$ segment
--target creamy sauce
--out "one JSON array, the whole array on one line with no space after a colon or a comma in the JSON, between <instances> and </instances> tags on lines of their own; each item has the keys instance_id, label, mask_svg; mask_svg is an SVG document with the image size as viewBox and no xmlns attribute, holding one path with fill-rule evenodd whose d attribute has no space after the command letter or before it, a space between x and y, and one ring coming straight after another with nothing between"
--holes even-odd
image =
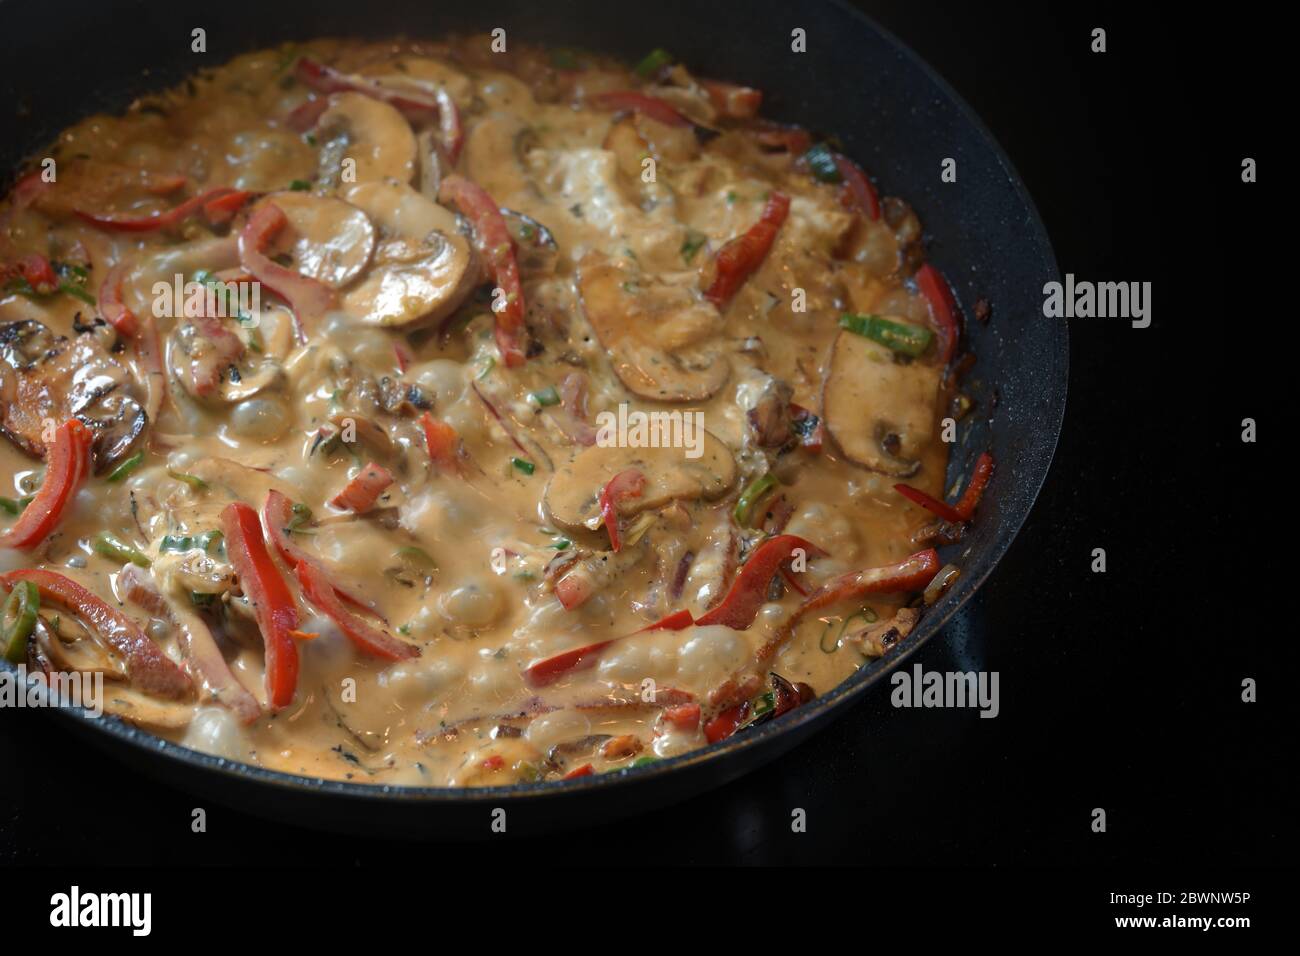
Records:
<instances>
[{"instance_id":1,"label":"creamy sauce","mask_svg":"<svg viewBox=\"0 0 1300 956\"><path fill-rule=\"evenodd\" d=\"M643 700L644 683L694 696L710 719L709 692L748 667L801 600L790 587L766 602L747 631L712 625L635 633L673 610L702 614L731 587L738 553L751 554L763 532L738 527L732 515L739 492L769 468L783 483L757 510L758 526L781 495L793 510L786 528L830 553L810 563L804 584L906 558L929 515L891 490L900 479L941 499L947 455L937 429L944 402L933 352L911 364L919 397L908 402L915 471L904 479L850 463L828 437L821 450L761 447L748 413L781 382L795 404L818 413L841 312L878 313L927 327L927 303L906 280L896 229L846 210L838 188L714 114L710 102L679 68L660 85L664 97L724 131L701 144L692 131L585 105L600 90L644 87L644 81L612 63L557 73L540 52L495 58L479 38L431 48L327 41L244 56L120 117L94 116L65 131L51 149L59 179L33 204L6 201L0 259L31 252L85 264L91 295L112 266L124 265L123 302L138 316L154 311L154 283L240 268L235 237L255 204L281 197L291 225L266 251L336 291L335 306L298 340L291 311L264 286L255 337L236 319L220 320L244 342L244 383L223 372L215 393L195 399L183 318L159 317L168 381L160 414L127 451L146 456L120 483L91 476L53 534L31 553L0 549L0 572L35 566L59 571L123 610L196 679L193 699L150 706L115 681L123 715L198 750L298 774L403 785L486 785L560 776L590 762L597 772L704 746L703 729L664 722L663 704ZM493 338L492 283L483 273L446 318L403 326L410 296L462 274L471 233L452 205L420 204L419 130L355 108L341 157L355 159L356 184L337 178L326 137L292 130L286 117L320 94L291 79L298 52L347 72L445 90L459 105L466 136L455 171L551 232L559 257L522 273L533 353L522 367L506 368ZM292 705L272 715L266 707L263 642L222 553L164 550L164 538L211 532L232 499L260 510L271 489L312 510L292 538L377 613L366 619L421 652L397 663L362 654L329 618L300 596L301 671ZM605 529L558 528L543 496L550 482L585 450L573 432L623 403L631 410L696 412L735 463L736 476L720 495L698 494L627 519L623 551L613 556ZM651 349L708 349L727 373L713 396L666 405L629 392L588 312L604 307L653 325ZM823 632L866 606L883 621L914 595L877 595L805 620L766 668L823 694L865 662L855 645L824 650ZM773 189L791 197L790 211L763 263L720 312L700 299L700 277L721 247L757 222ZM150 215L215 185L262 193L226 227L197 218L170 232L112 233L76 218L74 208L122 218ZM190 667L181 634L186 619L210 628L234 676L264 709L244 726ZM0 325L31 319L72 340L98 311L72 295L30 296L0 295ZM91 546L102 531L139 549L175 613L152 618L122 593L121 564ZM566 553L612 557L619 568L583 605L566 611L555 595L555 562ZM368 460L395 476L372 513L361 517L328 504ZM40 485L43 463L16 443L0 439L0 496L22 498ZM591 665L542 688L526 681L527 666L565 650L618 637ZM418 420L424 410L454 428L466 453L459 470L432 464ZM64 613L55 639L120 678L123 669ZM120 388L147 404L137 353L103 328L104 352L131 374ZM585 411L535 399L573 374L586 378ZM598 302L583 274L607 266L630 300ZM392 447L329 438L347 419L380 428ZM141 187L140 174L187 177L174 196ZM610 134L616 123L631 123L645 145L627 151ZM654 158L655 182L642 181L643 158ZM214 597L195 606L206 572ZM412 547L428 555L433 566L411 565ZM437 251L419 243L440 228Z\"/></svg>"}]
</instances>

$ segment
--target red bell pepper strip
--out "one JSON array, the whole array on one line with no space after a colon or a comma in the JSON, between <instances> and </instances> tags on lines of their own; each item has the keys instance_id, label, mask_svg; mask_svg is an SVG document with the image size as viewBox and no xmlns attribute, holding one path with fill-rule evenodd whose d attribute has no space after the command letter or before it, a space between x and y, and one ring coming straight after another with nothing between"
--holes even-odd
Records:
<instances>
[{"instance_id":1,"label":"red bell pepper strip","mask_svg":"<svg viewBox=\"0 0 1300 956\"><path fill-rule=\"evenodd\" d=\"M125 305L122 296L122 283L127 270L126 265L118 263L107 272L99 290L98 304L101 316L113 326L119 334L125 337L135 337L139 327L138 318Z\"/></svg>"},{"instance_id":2,"label":"red bell pepper strip","mask_svg":"<svg viewBox=\"0 0 1300 956\"><path fill-rule=\"evenodd\" d=\"M971 477L962 496L955 505L950 505L906 484L895 484L894 489L900 494L946 521L956 524L968 521L972 518L993 471L994 461L990 453L984 452L977 458Z\"/></svg>"},{"instance_id":3,"label":"red bell pepper strip","mask_svg":"<svg viewBox=\"0 0 1300 956\"><path fill-rule=\"evenodd\" d=\"M94 214L81 210L74 210L74 214L87 223L101 229L119 232L148 232L175 227L193 215L204 210L211 204L237 191L227 187L218 187L206 191L182 202L170 210L147 217L122 219Z\"/></svg>"},{"instance_id":4,"label":"red bell pepper strip","mask_svg":"<svg viewBox=\"0 0 1300 956\"><path fill-rule=\"evenodd\" d=\"M380 496L394 481L392 474L386 469L373 462L369 462L362 469L330 502L334 507L360 514L370 511Z\"/></svg>"},{"instance_id":5,"label":"red bell pepper strip","mask_svg":"<svg viewBox=\"0 0 1300 956\"><path fill-rule=\"evenodd\" d=\"M662 721L683 730L692 730L698 727L701 719L701 708L699 703L687 703L666 708L661 714Z\"/></svg>"},{"instance_id":6,"label":"red bell pepper strip","mask_svg":"<svg viewBox=\"0 0 1300 956\"><path fill-rule=\"evenodd\" d=\"M287 223L287 217L273 202L264 201L245 224L238 237L238 250L242 267L290 304L300 324L305 321L313 322L334 304L334 293L330 288L319 281L273 262L263 251L266 245ZM303 337L303 331L300 327L298 336Z\"/></svg>"},{"instance_id":7,"label":"red bell pepper strip","mask_svg":"<svg viewBox=\"0 0 1300 956\"><path fill-rule=\"evenodd\" d=\"M743 631L750 627L767 596L772 579L797 549L802 549L808 557L826 553L814 544L796 535L779 535L763 541L742 567L723 601L696 621L697 625L720 625Z\"/></svg>"},{"instance_id":8,"label":"red bell pepper strip","mask_svg":"<svg viewBox=\"0 0 1300 956\"><path fill-rule=\"evenodd\" d=\"M573 770L564 775L563 780L575 779L587 776L593 775L594 771L593 765L588 763Z\"/></svg>"},{"instance_id":9,"label":"red bell pepper strip","mask_svg":"<svg viewBox=\"0 0 1300 956\"><path fill-rule=\"evenodd\" d=\"M773 190L770 194L759 220L748 231L726 243L715 256L716 272L709 286L703 293L704 297L720 309L724 308L747 278L758 269L767 255L781 226L787 217L790 204L789 197Z\"/></svg>"},{"instance_id":10,"label":"red bell pepper strip","mask_svg":"<svg viewBox=\"0 0 1300 956\"><path fill-rule=\"evenodd\" d=\"M330 103L328 97L324 96L307 100L290 112L286 119L286 124L292 129L300 133L305 133L316 126L321 116L329 107Z\"/></svg>"},{"instance_id":11,"label":"red bell pepper strip","mask_svg":"<svg viewBox=\"0 0 1300 956\"><path fill-rule=\"evenodd\" d=\"M297 564L295 571L307 599L338 625L340 629L357 647L373 656L389 660L402 660L419 656L419 649L369 625L348 611L339 599L332 583L322 569L306 559Z\"/></svg>"},{"instance_id":12,"label":"red bell pepper strip","mask_svg":"<svg viewBox=\"0 0 1300 956\"><path fill-rule=\"evenodd\" d=\"M430 412L424 412L418 421L423 431L429 456L434 463L441 468L451 470L459 470L459 450L460 440L454 428L444 421L434 418Z\"/></svg>"},{"instance_id":13,"label":"red bell pepper strip","mask_svg":"<svg viewBox=\"0 0 1300 956\"><path fill-rule=\"evenodd\" d=\"M940 570L940 560L935 550L931 548L914 554L896 564L866 569L839 576L823 585L802 603L794 617L801 617L808 613L844 599L861 597L867 594L921 591Z\"/></svg>"},{"instance_id":14,"label":"red bell pepper strip","mask_svg":"<svg viewBox=\"0 0 1300 956\"><path fill-rule=\"evenodd\" d=\"M58 428L47 452L47 468L44 480L32 500L14 523L0 537L0 547L29 551L38 546L56 528L90 470L93 436L89 428L79 420L71 419Z\"/></svg>"},{"instance_id":15,"label":"red bell pepper strip","mask_svg":"<svg viewBox=\"0 0 1300 956\"><path fill-rule=\"evenodd\" d=\"M590 644L557 654L530 665L525 671L525 678L529 685L535 687L547 686L569 673L588 668L594 665L598 654L617 639L610 639Z\"/></svg>"},{"instance_id":16,"label":"red bell pepper strip","mask_svg":"<svg viewBox=\"0 0 1300 956\"><path fill-rule=\"evenodd\" d=\"M231 220L234 216L249 200L254 195L251 191L243 190L230 190L204 203L203 208L204 214L210 223L216 225L225 223Z\"/></svg>"},{"instance_id":17,"label":"red bell pepper strip","mask_svg":"<svg viewBox=\"0 0 1300 956\"><path fill-rule=\"evenodd\" d=\"M59 279L50 262L44 255L34 253L21 257L12 268L36 293L47 294L57 291L59 284Z\"/></svg>"},{"instance_id":18,"label":"red bell pepper strip","mask_svg":"<svg viewBox=\"0 0 1300 956\"><path fill-rule=\"evenodd\" d=\"M970 520L973 516L994 469L994 459L990 452L983 452L978 458L972 471L972 475L962 496L955 507L956 512L965 520Z\"/></svg>"},{"instance_id":19,"label":"red bell pepper strip","mask_svg":"<svg viewBox=\"0 0 1300 956\"><path fill-rule=\"evenodd\" d=\"M301 58L295 69L296 77L306 85L322 93L356 92L386 103L399 110L410 120L419 122L434 117L438 118L444 146L451 165L455 166L464 142L463 125L458 107L446 90L440 88L430 100L420 93L389 89L362 77L346 74L307 58ZM288 125L302 133L314 127L329 104L327 98L306 101L289 114Z\"/></svg>"},{"instance_id":20,"label":"red bell pepper strip","mask_svg":"<svg viewBox=\"0 0 1300 956\"><path fill-rule=\"evenodd\" d=\"M233 501L223 509L220 517L229 560L239 578L241 588L252 604L265 646L265 681L268 703L272 709L279 710L289 706L293 699L298 681L299 661L293 634L298 628L298 609L293 596L267 549L257 514L249 505Z\"/></svg>"},{"instance_id":21,"label":"red bell pepper strip","mask_svg":"<svg viewBox=\"0 0 1300 956\"><path fill-rule=\"evenodd\" d=\"M663 99L631 90L601 92L588 98L588 103L597 109L616 111L632 111L666 125L678 127L688 127L693 125L691 121Z\"/></svg>"},{"instance_id":22,"label":"red bell pepper strip","mask_svg":"<svg viewBox=\"0 0 1300 956\"><path fill-rule=\"evenodd\" d=\"M496 342L507 367L517 367L525 363L526 357L521 340L524 332L525 301L514 244L504 218L492 197L480 187L466 178L453 174L443 178L440 188L440 200L456 205L471 223L475 243L491 277L504 295L504 303L499 305L494 296L493 310Z\"/></svg>"},{"instance_id":23,"label":"red bell pepper strip","mask_svg":"<svg viewBox=\"0 0 1300 956\"><path fill-rule=\"evenodd\" d=\"M705 724L704 731L706 739L709 743L713 743L733 735L743 721L747 707L747 703L741 703L721 712Z\"/></svg>"},{"instance_id":24,"label":"red bell pepper strip","mask_svg":"<svg viewBox=\"0 0 1300 956\"><path fill-rule=\"evenodd\" d=\"M621 639L616 637L559 653L534 663L525 669L525 679L533 688L549 685L566 674L593 666L598 655L603 649ZM642 633L659 630L682 630L695 624L688 610L682 610L673 613L652 624L633 633Z\"/></svg>"},{"instance_id":25,"label":"red bell pepper strip","mask_svg":"<svg viewBox=\"0 0 1300 956\"><path fill-rule=\"evenodd\" d=\"M756 116L761 106L762 98L761 91L750 87L714 80L703 79L699 81L714 107L722 116L732 119L748 119Z\"/></svg>"},{"instance_id":26,"label":"red bell pepper strip","mask_svg":"<svg viewBox=\"0 0 1300 956\"><path fill-rule=\"evenodd\" d=\"M916 504L948 522L959 524L965 520L955 508L918 489L902 483L893 485L895 491L907 498Z\"/></svg>"},{"instance_id":27,"label":"red bell pepper strip","mask_svg":"<svg viewBox=\"0 0 1300 956\"><path fill-rule=\"evenodd\" d=\"M19 581L26 580L36 585L42 599L65 607L123 656L132 685L149 694L172 699L183 699L191 693L193 686L189 677L129 618L81 585L62 575L42 569L16 570L0 577L8 589Z\"/></svg>"},{"instance_id":28,"label":"red bell pepper strip","mask_svg":"<svg viewBox=\"0 0 1300 956\"><path fill-rule=\"evenodd\" d=\"M916 273L916 282L919 290L926 299L941 342L941 359L945 367L951 362L956 351L960 333L957 317L957 304L949 286L942 274L927 262Z\"/></svg>"},{"instance_id":29,"label":"red bell pepper strip","mask_svg":"<svg viewBox=\"0 0 1300 956\"><path fill-rule=\"evenodd\" d=\"M646 481L644 474L636 469L624 469L609 480L599 494L598 500L600 513L608 533L612 551L617 552L621 551L621 541L619 527L618 504L624 499L641 497L645 487Z\"/></svg>"},{"instance_id":30,"label":"red bell pepper strip","mask_svg":"<svg viewBox=\"0 0 1300 956\"><path fill-rule=\"evenodd\" d=\"M292 502L280 492L273 489L269 491L263 507L262 517L267 536L278 554L290 568L296 568L298 564L304 561L315 565L317 561L291 541L289 529L294 518ZM357 595L351 593L336 583L334 587L336 593L341 599L365 609L368 605Z\"/></svg>"},{"instance_id":31,"label":"red bell pepper strip","mask_svg":"<svg viewBox=\"0 0 1300 956\"><path fill-rule=\"evenodd\" d=\"M844 183L841 198L842 204L859 212L868 219L877 221L880 217L880 207L877 191L864 171L848 157L835 153L834 160L836 167L839 171Z\"/></svg>"},{"instance_id":32,"label":"red bell pepper strip","mask_svg":"<svg viewBox=\"0 0 1300 956\"><path fill-rule=\"evenodd\" d=\"M402 112L408 119L421 120L437 116L440 104L417 93L392 90L360 76L350 75L306 57L301 57L295 67L295 77L305 85L322 93L356 92L386 103Z\"/></svg>"}]
</instances>

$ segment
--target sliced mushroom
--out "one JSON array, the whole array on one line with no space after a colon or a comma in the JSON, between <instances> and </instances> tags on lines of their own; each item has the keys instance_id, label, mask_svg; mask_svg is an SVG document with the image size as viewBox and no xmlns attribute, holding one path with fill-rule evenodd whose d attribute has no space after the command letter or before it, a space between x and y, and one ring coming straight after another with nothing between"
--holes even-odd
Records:
<instances>
[{"instance_id":1,"label":"sliced mushroom","mask_svg":"<svg viewBox=\"0 0 1300 956\"><path fill-rule=\"evenodd\" d=\"M314 134L321 145L319 179L327 185L335 186L349 182L368 182L390 178L409 184L415 172L416 140L408 122L395 107L361 93L345 92L331 94L328 108L322 113ZM355 163L355 180L344 176L344 161L350 159Z\"/></svg>"},{"instance_id":2,"label":"sliced mushroom","mask_svg":"<svg viewBox=\"0 0 1300 956\"><path fill-rule=\"evenodd\" d=\"M711 433L704 431L700 457L690 459L682 447L636 448L596 445L583 449L568 463L558 469L546 488L544 500L547 511L554 522L571 531L597 526L600 518L598 499L600 492L614 475L628 468L640 470L647 481L640 497L619 499L618 513L625 518L675 502L698 499L715 500L726 494L736 483L737 469L730 449Z\"/></svg>"},{"instance_id":3,"label":"sliced mushroom","mask_svg":"<svg viewBox=\"0 0 1300 956\"><path fill-rule=\"evenodd\" d=\"M293 318L284 310L276 309L260 313L256 327L244 327L238 320L201 316L179 320L166 349L166 359L172 375L188 395L201 403L218 406L240 402L284 382L284 371L281 363Z\"/></svg>"},{"instance_id":4,"label":"sliced mushroom","mask_svg":"<svg viewBox=\"0 0 1300 956\"><path fill-rule=\"evenodd\" d=\"M632 186L627 197L632 202L639 203L641 199L641 178L644 159L650 155L650 148L639 132L634 116L628 114L615 121L611 126L602 143L602 147L614 154L617 166L623 180L622 186L626 189L628 184Z\"/></svg>"},{"instance_id":5,"label":"sliced mushroom","mask_svg":"<svg viewBox=\"0 0 1300 956\"><path fill-rule=\"evenodd\" d=\"M586 317L609 356L617 376L630 391L645 398L667 402L704 401L721 389L730 375L729 361L717 346L703 344L715 339L722 329L722 319L716 308L698 295L692 272L681 283L644 275L619 265L598 253L589 253L579 265L578 285Z\"/></svg>"},{"instance_id":6,"label":"sliced mushroom","mask_svg":"<svg viewBox=\"0 0 1300 956\"><path fill-rule=\"evenodd\" d=\"M272 201L286 216L288 224L277 236L267 252L269 256L288 255L292 260L291 267L303 275L317 280L334 289L339 289L353 281L367 266L375 246L375 228L363 210L339 199L292 191L273 193L266 201Z\"/></svg>"},{"instance_id":7,"label":"sliced mushroom","mask_svg":"<svg viewBox=\"0 0 1300 956\"><path fill-rule=\"evenodd\" d=\"M345 191L345 199L369 214L382 232L370 271L343 296L342 311L369 325L392 328L410 328L437 322L453 312L479 283L479 270L467 239L458 232L455 216L407 185L391 181L358 184Z\"/></svg>"},{"instance_id":8,"label":"sliced mushroom","mask_svg":"<svg viewBox=\"0 0 1300 956\"><path fill-rule=\"evenodd\" d=\"M865 656L873 658L880 657L908 636L920 618L920 611L909 608L900 608L893 617L887 620L869 624L844 635L844 640L856 644Z\"/></svg>"},{"instance_id":9,"label":"sliced mushroom","mask_svg":"<svg viewBox=\"0 0 1300 956\"><path fill-rule=\"evenodd\" d=\"M532 196L539 194L524 161L527 150L535 139L535 134L530 126L513 113L492 112L478 119L469 131L461 163L468 176L500 203L516 203L516 197L523 195Z\"/></svg>"},{"instance_id":10,"label":"sliced mushroom","mask_svg":"<svg viewBox=\"0 0 1300 956\"><path fill-rule=\"evenodd\" d=\"M919 362L900 363L888 348L846 329L840 331L833 344L829 367L823 389L823 418L826 427L845 457L857 464L891 476L908 477L920 469L922 453L934 438L942 370Z\"/></svg>"},{"instance_id":11,"label":"sliced mushroom","mask_svg":"<svg viewBox=\"0 0 1300 956\"><path fill-rule=\"evenodd\" d=\"M35 319L0 324L0 432L32 456L45 457L45 421L61 422L75 416L95 432L93 451L96 472L100 474L122 459L146 427L148 417L134 394L135 384L127 370L108 353L96 328L105 328L104 336L111 335L104 326L95 326L71 339L57 335Z\"/></svg>"},{"instance_id":12,"label":"sliced mushroom","mask_svg":"<svg viewBox=\"0 0 1300 956\"><path fill-rule=\"evenodd\" d=\"M474 98L474 83L467 75L440 61L426 57L412 56L403 56L392 59L385 59L380 67L368 70L361 70L363 74L370 76L377 86L397 90L412 90L424 93L434 93L443 88L461 106L468 106Z\"/></svg>"}]
</instances>

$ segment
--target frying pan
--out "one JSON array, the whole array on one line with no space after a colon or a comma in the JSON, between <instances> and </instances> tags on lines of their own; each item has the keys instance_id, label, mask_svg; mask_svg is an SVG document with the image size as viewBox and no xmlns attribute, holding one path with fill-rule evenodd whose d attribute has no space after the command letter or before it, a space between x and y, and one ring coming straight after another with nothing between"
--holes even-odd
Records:
<instances>
[{"instance_id":1,"label":"frying pan","mask_svg":"<svg viewBox=\"0 0 1300 956\"><path fill-rule=\"evenodd\" d=\"M13 170L62 129L90 111L122 109L138 93L171 85L193 71L251 49L323 35L435 37L443 33L507 29L507 40L596 49L632 61L659 45L699 72L763 89L765 115L839 137L844 150L874 175L883 193L910 201L926 229L929 259L947 275L967 317L981 296L993 304L994 317L987 325L967 321L967 344L979 358L965 384L977 406L952 453L949 483L968 472L976 454L991 447L999 466L968 539L942 556L961 565L964 573L900 648L863 668L825 695L770 722L702 750L635 769L563 782L483 789L405 788L304 778L254 767L189 750L117 721L56 710L79 732L145 771L174 785L273 818L349 832L472 837L491 833L494 810L505 809L508 833L540 832L605 820L672 803L729 781L786 752L837 715L929 640L990 574L1027 516L1050 465L1064 411L1068 357L1066 324L1043 319L1040 290L1059 273L1044 226L1011 163L962 98L896 38L839 0L792 5L782 0L747 0L743 3L664 2L634 6L598 0L432 4L418 0L275 0L233 0L201 5L93 0L41 5L0 0L0 32L12 40L0 65L0 103L15 105L0 139L0 170ZM96 51L85 72L60 67L72 52ZM207 54L191 53L191 30L207 30ZM957 183L940 182L941 161L957 160ZM804 29L808 52L791 53L791 30Z\"/></svg>"}]
</instances>

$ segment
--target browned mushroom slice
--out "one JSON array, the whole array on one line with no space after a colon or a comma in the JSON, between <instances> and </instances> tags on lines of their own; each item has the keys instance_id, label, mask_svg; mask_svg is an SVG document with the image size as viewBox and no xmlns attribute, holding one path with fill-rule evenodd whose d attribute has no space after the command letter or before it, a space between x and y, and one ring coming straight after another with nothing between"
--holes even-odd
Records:
<instances>
[{"instance_id":1,"label":"browned mushroom slice","mask_svg":"<svg viewBox=\"0 0 1300 956\"><path fill-rule=\"evenodd\" d=\"M920 611L909 608L900 608L891 619L868 624L844 635L844 641L856 644L865 656L873 658L880 657L908 636L920 618Z\"/></svg>"},{"instance_id":2,"label":"browned mushroom slice","mask_svg":"<svg viewBox=\"0 0 1300 956\"><path fill-rule=\"evenodd\" d=\"M367 325L408 329L437 322L455 310L479 282L479 270L467 239L458 232L456 216L407 185L391 181L361 183L345 191L346 200L369 215L383 232L369 272L342 297L342 310Z\"/></svg>"},{"instance_id":3,"label":"browned mushroom slice","mask_svg":"<svg viewBox=\"0 0 1300 956\"><path fill-rule=\"evenodd\" d=\"M289 224L276 237L268 253L273 256L285 253L292 259L291 267L296 271L337 290L353 281L369 263L375 244L375 230L365 212L342 200L303 192L286 191L272 194L266 201L272 201L286 216Z\"/></svg>"},{"instance_id":4,"label":"browned mushroom slice","mask_svg":"<svg viewBox=\"0 0 1300 956\"><path fill-rule=\"evenodd\" d=\"M646 398L666 402L704 401L721 389L730 375L729 362L721 350L713 344L722 328L722 318L715 307L700 297L691 272L689 282L676 283L657 277L646 276L615 263L599 253L590 253L580 262L578 282L584 311L600 342L607 351L616 374L629 391Z\"/></svg>"},{"instance_id":5,"label":"browned mushroom slice","mask_svg":"<svg viewBox=\"0 0 1300 956\"><path fill-rule=\"evenodd\" d=\"M386 103L360 93L344 92L331 95L329 107L322 113L314 134L321 144L319 179L326 185L335 186L349 182L379 181L389 178L408 184L414 176L417 147L415 137L408 122L397 109ZM352 160L352 178L347 175L346 160Z\"/></svg>"},{"instance_id":6,"label":"browned mushroom slice","mask_svg":"<svg viewBox=\"0 0 1300 956\"><path fill-rule=\"evenodd\" d=\"M145 428L148 418L134 394L134 383L127 370L112 358L95 332L80 333L73 340L57 335L35 319L0 324L0 431L29 454L44 458L46 421L62 422L75 416L95 432L93 451L96 472L102 473L121 460Z\"/></svg>"},{"instance_id":7,"label":"browned mushroom slice","mask_svg":"<svg viewBox=\"0 0 1300 956\"><path fill-rule=\"evenodd\" d=\"M600 518L598 494L614 475L626 469L638 469L645 477L646 483L641 497L619 499L618 512L625 517L660 508L672 502L698 499L715 500L726 494L736 483L737 469L730 448L705 430L698 458L687 457L688 449L679 447L637 448L595 445L582 450L568 463L558 469L546 488L544 500L547 511L554 522L571 531L598 526Z\"/></svg>"},{"instance_id":8,"label":"browned mushroom slice","mask_svg":"<svg viewBox=\"0 0 1300 956\"><path fill-rule=\"evenodd\" d=\"M909 477L920 468L922 454L935 437L941 370L915 361L902 364L888 348L848 330L841 330L834 342L823 390L823 417L827 429L847 459L870 469L896 477Z\"/></svg>"}]
</instances>

